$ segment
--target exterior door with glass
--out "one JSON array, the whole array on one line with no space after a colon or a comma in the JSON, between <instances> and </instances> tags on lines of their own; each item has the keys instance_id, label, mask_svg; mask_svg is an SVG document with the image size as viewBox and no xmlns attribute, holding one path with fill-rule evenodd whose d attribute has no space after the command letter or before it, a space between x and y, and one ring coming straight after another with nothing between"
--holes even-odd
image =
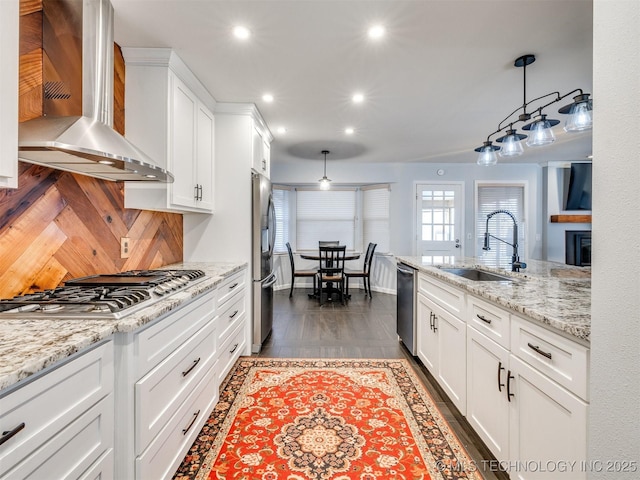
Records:
<instances>
[{"instance_id":1,"label":"exterior door with glass","mask_svg":"<svg viewBox=\"0 0 640 480\"><path fill-rule=\"evenodd\" d=\"M416 189L417 234L416 251L418 256L426 257L430 260L442 262L462 256L463 195L463 184L417 184Z\"/></svg>"}]
</instances>

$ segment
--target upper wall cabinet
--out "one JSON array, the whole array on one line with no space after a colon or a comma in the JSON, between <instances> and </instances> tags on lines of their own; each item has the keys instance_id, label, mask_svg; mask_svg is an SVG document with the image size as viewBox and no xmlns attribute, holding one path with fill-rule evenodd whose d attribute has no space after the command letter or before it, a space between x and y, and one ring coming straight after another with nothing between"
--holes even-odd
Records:
<instances>
[{"instance_id":1,"label":"upper wall cabinet","mask_svg":"<svg viewBox=\"0 0 640 480\"><path fill-rule=\"evenodd\" d=\"M220 157L216 161L219 165L233 162L236 166L250 165L251 170L270 178L270 147L273 136L254 103L227 103L217 102L215 108L215 113L217 120L222 122L218 135L218 142L217 147Z\"/></svg>"},{"instance_id":2,"label":"upper wall cabinet","mask_svg":"<svg viewBox=\"0 0 640 480\"><path fill-rule=\"evenodd\" d=\"M171 49L157 48L122 48L126 64L125 111L125 135L160 165L170 171L176 177L172 184L127 182L125 186L125 207L130 208L176 212L180 213L189 212L214 213L214 117L212 111L215 101L189 69Z\"/></svg>"},{"instance_id":3,"label":"upper wall cabinet","mask_svg":"<svg viewBox=\"0 0 640 480\"><path fill-rule=\"evenodd\" d=\"M0 5L0 63L3 69L0 79L0 188L17 188L18 140L18 76L19 54L19 0L1 0Z\"/></svg>"}]
</instances>

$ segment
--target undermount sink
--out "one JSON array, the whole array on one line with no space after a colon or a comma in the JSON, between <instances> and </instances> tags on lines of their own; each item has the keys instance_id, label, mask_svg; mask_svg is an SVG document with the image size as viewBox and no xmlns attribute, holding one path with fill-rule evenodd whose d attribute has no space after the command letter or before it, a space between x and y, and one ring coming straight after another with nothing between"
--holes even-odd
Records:
<instances>
[{"instance_id":1,"label":"undermount sink","mask_svg":"<svg viewBox=\"0 0 640 480\"><path fill-rule=\"evenodd\" d=\"M512 278L472 268L441 268L442 271L454 274L470 280L477 281L486 281L507 282L511 282L514 280Z\"/></svg>"}]
</instances>

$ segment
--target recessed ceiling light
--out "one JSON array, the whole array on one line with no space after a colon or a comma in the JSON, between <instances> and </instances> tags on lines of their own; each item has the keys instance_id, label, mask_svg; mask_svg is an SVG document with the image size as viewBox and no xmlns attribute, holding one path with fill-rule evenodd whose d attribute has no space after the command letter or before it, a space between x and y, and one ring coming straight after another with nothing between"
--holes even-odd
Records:
<instances>
[{"instance_id":1,"label":"recessed ceiling light","mask_svg":"<svg viewBox=\"0 0 640 480\"><path fill-rule=\"evenodd\" d=\"M368 36L372 39L378 39L384 36L385 34L385 30L383 26L381 25L376 25L371 27L370 27L368 31Z\"/></svg>"},{"instance_id":2,"label":"recessed ceiling light","mask_svg":"<svg viewBox=\"0 0 640 480\"><path fill-rule=\"evenodd\" d=\"M246 39L250 37L251 33L249 29L243 26L238 25L240 26L235 26L233 29L233 33L236 38L241 39Z\"/></svg>"},{"instance_id":3,"label":"recessed ceiling light","mask_svg":"<svg viewBox=\"0 0 640 480\"><path fill-rule=\"evenodd\" d=\"M278 127L277 132L277 133L282 134L284 134L288 131L287 130L285 127L281 126L282 127Z\"/></svg>"},{"instance_id":4,"label":"recessed ceiling light","mask_svg":"<svg viewBox=\"0 0 640 480\"><path fill-rule=\"evenodd\" d=\"M352 96L352 101L355 103L362 103L364 99L364 95L360 93L357 93Z\"/></svg>"},{"instance_id":5,"label":"recessed ceiling light","mask_svg":"<svg viewBox=\"0 0 640 480\"><path fill-rule=\"evenodd\" d=\"M262 96L263 101L270 103L273 102L274 98L272 94L268 93L267 93Z\"/></svg>"},{"instance_id":6,"label":"recessed ceiling light","mask_svg":"<svg viewBox=\"0 0 640 480\"><path fill-rule=\"evenodd\" d=\"M350 135L352 135L354 132L355 131L354 128L350 127L346 127L348 128L345 128L345 134Z\"/></svg>"}]
</instances>

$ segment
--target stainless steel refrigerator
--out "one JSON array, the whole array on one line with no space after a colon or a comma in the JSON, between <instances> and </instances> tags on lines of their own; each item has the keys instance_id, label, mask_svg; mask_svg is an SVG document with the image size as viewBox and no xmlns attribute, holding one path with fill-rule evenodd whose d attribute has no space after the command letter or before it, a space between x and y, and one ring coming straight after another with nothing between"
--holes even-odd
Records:
<instances>
[{"instance_id":1,"label":"stainless steel refrigerator","mask_svg":"<svg viewBox=\"0 0 640 480\"><path fill-rule=\"evenodd\" d=\"M273 286L276 282L277 278L274 272L273 263L273 255L276 236L276 229L275 212L270 181L260 174L252 173L252 259L253 311L253 336L252 353L258 353L264 341L271 331L273 320Z\"/></svg>"}]
</instances>

